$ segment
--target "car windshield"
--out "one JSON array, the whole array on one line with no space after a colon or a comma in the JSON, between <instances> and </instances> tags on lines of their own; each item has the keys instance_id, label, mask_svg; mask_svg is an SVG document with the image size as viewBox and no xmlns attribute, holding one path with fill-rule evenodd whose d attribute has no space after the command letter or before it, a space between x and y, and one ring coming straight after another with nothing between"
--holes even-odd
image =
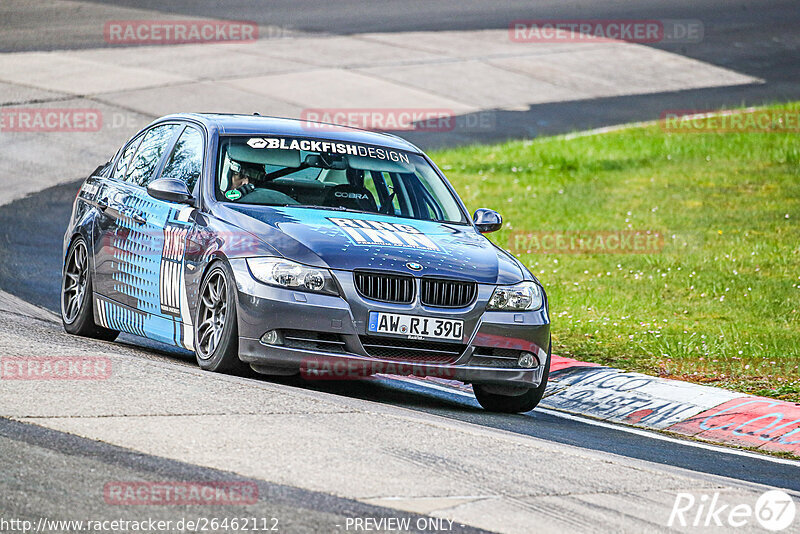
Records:
<instances>
[{"instance_id":1,"label":"car windshield","mask_svg":"<svg viewBox=\"0 0 800 534\"><path fill-rule=\"evenodd\" d=\"M421 220L461 223L466 221L457 201L444 181L424 158L417 154L397 149L342 141L270 136L258 137L229 136L220 138L215 197L222 202L264 205L330 209L381 214Z\"/></svg>"}]
</instances>

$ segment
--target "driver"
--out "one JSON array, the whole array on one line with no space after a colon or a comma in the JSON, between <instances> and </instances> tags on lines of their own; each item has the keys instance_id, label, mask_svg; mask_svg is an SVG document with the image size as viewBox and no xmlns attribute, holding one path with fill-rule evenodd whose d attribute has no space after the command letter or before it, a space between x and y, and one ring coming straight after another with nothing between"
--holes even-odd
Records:
<instances>
[{"instance_id":1,"label":"driver","mask_svg":"<svg viewBox=\"0 0 800 534\"><path fill-rule=\"evenodd\" d=\"M229 191L238 190L242 196L253 192L255 189L254 183L258 183L263 179L266 174L263 165L247 162L241 162L232 160L230 165L229 186Z\"/></svg>"},{"instance_id":2,"label":"driver","mask_svg":"<svg viewBox=\"0 0 800 534\"><path fill-rule=\"evenodd\" d=\"M294 199L279 191L265 188L267 176L264 165L255 163L231 160L229 174L228 187L223 195L230 201L240 201L247 195L246 203L270 205L274 204L285 205L299 203ZM258 188L253 184L259 184Z\"/></svg>"}]
</instances>

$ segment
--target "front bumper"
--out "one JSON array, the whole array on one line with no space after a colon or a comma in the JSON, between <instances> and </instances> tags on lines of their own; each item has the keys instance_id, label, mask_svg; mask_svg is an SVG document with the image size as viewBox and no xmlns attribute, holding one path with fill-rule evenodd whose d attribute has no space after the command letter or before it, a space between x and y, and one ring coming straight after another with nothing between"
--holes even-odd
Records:
<instances>
[{"instance_id":1,"label":"front bumper","mask_svg":"<svg viewBox=\"0 0 800 534\"><path fill-rule=\"evenodd\" d=\"M401 375L432 376L466 382L528 387L538 387L548 370L550 329L546 303L540 310L521 312L486 312L485 307L494 286L479 284L477 300L467 308L447 309L427 307L416 301L407 305L391 304L363 299L354 288L352 273L345 271L332 271L343 292L343 297L295 291L266 285L253 278L244 260L231 260L230 264L236 279L240 358L262 372L289 373L300 371L309 379L345 379L379 373ZM407 314L463 320L465 335L459 354L450 361L442 362L370 355L362 343L364 336L376 336L367 331L367 318L370 311ZM335 336L342 341L336 352L265 344L260 339L269 330L291 330ZM521 368L511 359L493 360L485 354L496 350L505 354L522 351L533 353L537 361L535 367ZM381 336L381 341L402 343L406 338Z\"/></svg>"}]
</instances>

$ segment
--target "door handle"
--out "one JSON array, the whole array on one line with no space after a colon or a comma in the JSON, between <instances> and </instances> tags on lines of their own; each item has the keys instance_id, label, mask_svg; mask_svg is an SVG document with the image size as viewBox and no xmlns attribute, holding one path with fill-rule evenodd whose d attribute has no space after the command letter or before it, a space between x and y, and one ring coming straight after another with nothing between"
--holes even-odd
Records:
<instances>
[{"instance_id":1,"label":"door handle","mask_svg":"<svg viewBox=\"0 0 800 534\"><path fill-rule=\"evenodd\" d=\"M97 205L98 209L102 212L104 212L108 209L109 205L109 203L108 198L104 198L102 199L97 201Z\"/></svg>"},{"instance_id":2,"label":"door handle","mask_svg":"<svg viewBox=\"0 0 800 534\"><path fill-rule=\"evenodd\" d=\"M137 223L141 225L145 224L146 223L146 219L141 213L137 212L132 212L130 215L133 220Z\"/></svg>"}]
</instances>

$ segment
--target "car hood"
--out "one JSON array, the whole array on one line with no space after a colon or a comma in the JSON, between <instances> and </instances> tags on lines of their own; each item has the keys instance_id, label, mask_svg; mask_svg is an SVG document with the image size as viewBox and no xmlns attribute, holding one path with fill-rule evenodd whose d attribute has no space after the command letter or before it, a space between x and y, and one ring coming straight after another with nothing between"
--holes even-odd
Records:
<instances>
[{"instance_id":1,"label":"car hood","mask_svg":"<svg viewBox=\"0 0 800 534\"><path fill-rule=\"evenodd\" d=\"M480 283L499 284L514 284L524 279L522 269L514 258L494 245L471 226L407 219L383 215L308 208L232 205L225 206L234 212L237 225L257 235L286 258L306 264L327 267L338 270L375 269L426 276L441 276L475 280ZM408 263L421 265L419 270L409 269Z\"/></svg>"}]
</instances>

